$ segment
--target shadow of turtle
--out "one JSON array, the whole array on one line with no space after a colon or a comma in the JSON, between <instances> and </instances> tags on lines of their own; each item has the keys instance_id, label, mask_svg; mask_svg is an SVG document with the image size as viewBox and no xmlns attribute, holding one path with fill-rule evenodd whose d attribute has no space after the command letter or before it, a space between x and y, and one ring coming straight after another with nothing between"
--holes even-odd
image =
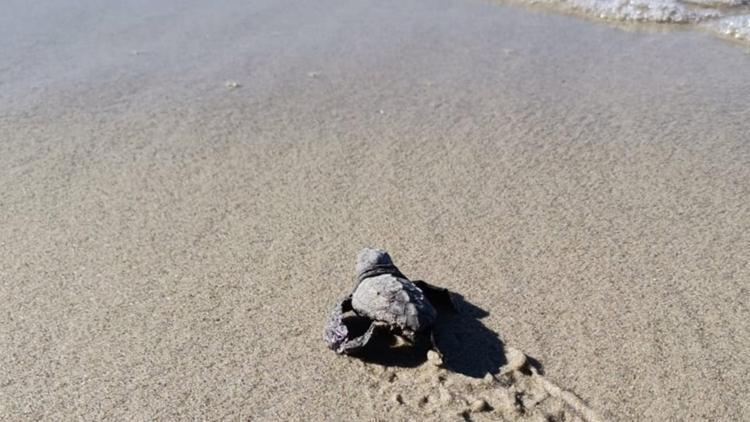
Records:
<instances>
[{"instance_id":1,"label":"shadow of turtle","mask_svg":"<svg viewBox=\"0 0 750 422\"><path fill-rule=\"evenodd\" d=\"M480 321L490 313L467 301L462 295L452 293L452 299L457 312L440 312L438 320L433 330L433 336L435 345L443 355L443 366L447 369L470 377L481 378L488 373L495 374L507 361L503 343L500 339L498 334L488 328Z\"/></svg>"},{"instance_id":2,"label":"shadow of turtle","mask_svg":"<svg viewBox=\"0 0 750 422\"><path fill-rule=\"evenodd\" d=\"M364 361L388 366L415 367L425 362L427 353L434 345L443 356L443 367L453 372L480 379L488 373L496 374L507 361L503 344L497 333L489 329L480 321L490 313L467 301L462 295L455 293L447 293L444 289L426 290L423 286L433 289L435 287L421 281L415 281L438 311L438 318L431 332L432 338L427 334L419 335L412 347L397 347L398 339L385 329L376 331L367 345L355 355Z\"/></svg>"}]
</instances>

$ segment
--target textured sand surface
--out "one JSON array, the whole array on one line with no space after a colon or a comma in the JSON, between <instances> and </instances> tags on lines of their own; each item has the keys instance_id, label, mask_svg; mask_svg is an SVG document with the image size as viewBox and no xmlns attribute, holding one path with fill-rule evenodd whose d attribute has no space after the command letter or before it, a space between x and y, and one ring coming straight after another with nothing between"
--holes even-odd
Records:
<instances>
[{"instance_id":1,"label":"textured sand surface","mask_svg":"<svg viewBox=\"0 0 750 422\"><path fill-rule=\"evenodd\" d=\"M64 2L10 2L0 21L0 393L0 419L9 420L239 420L360 420L533 418L576 414L575 403L586 404L605 420L744 420L750 415L750 311L748 307L750 241L750 54L703 34L628 32L575 19L468 0L344 1L289 2L279 0L250 2ZM521 350L543 365L544 377L505 366L512 379L485 380L429 366L389 368L337 356L322 341L322 325L335 301L352 288L355 253L365 244L388 249L404 274L455 290L476 308L475 332L497 333L508 351ZM491 412L464 413L480 398L488 401ZM502 364L493 354L479 353L486 361Z\"/></svg>"}]
</instances>

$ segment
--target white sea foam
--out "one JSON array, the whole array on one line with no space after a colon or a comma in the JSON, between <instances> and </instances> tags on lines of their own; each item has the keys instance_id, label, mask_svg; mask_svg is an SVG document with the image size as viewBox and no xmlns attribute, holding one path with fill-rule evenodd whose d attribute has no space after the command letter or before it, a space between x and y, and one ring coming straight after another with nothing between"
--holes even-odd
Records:
<instances>
[{"instance_id":1,"label":"white sea foam","mask_svg":"<svg viewBox=\"0 0 750 422\"><path fill-rule=\"evenodd\" d=\"M528 0L529 4L547 6L564 11L578 13L608 21L627 22L645 22L691 24L697 27L727 38L750 42L750 0L594 0Z\"/></svg>"},{"instance_id":2,"label":"white sea foam","mask_svg":"<svg viewBox=\"0 0 750 422\"><path fill-rule=\"evenodd\" d=\"M721 16L718 10L711 8L693 8L673 0L532 0L531 4L540 4L554 6L567 10L577 12L607 20L618 21L656 22L680 23L695 22L711 18L717 18Z\"/></svg>"},{"instance_id":3,"label":"white sea foam","mask_svg":"<svg viewBox=\"0 0 750 422\"><path fill-rule=\"evenodd\" d=\"M726 37L747 42L750 42L750 14L744 15L730 16L706 23L705 26L710 30L717 32Z\"/></svg>"}]
</instances>

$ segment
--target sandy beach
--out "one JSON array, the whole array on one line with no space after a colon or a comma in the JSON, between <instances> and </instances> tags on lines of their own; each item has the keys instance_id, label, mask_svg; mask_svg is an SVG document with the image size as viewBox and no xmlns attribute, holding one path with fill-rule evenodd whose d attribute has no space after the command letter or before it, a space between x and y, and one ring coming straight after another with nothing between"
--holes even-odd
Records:
<instances>
[{"instance_id":1,"label":"sandy beach","mask_svg":"<svg viewBox=\"0 0 750 422\"><path fill-rule=\"evenodd\" d=\"M211 2L34 2L33 7L12 0L0 22L0 370L0 420L492 420L737 421L750 419L750 306L750 56L746 48L698 31L625 30L570 16L477 0L339 1L225 1ZM474 333L496 334L506 352L516 350L539 362L544 378L516 373L515 385L500 387L471 371L379 365L336 355L322 341L323 325L333 304L353 287L355 254L364 246L386 248L405 275L449 288L474 307ZM477 348L476 366L498 376L509 359ZM492 409L471 413L471 402L484 399Z\"/></svg>"}]
</instances>

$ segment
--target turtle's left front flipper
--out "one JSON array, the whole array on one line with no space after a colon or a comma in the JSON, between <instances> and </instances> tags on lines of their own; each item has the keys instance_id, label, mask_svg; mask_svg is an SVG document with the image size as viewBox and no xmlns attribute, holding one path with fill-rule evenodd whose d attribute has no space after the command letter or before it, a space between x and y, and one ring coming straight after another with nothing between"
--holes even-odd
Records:
<instances>
[{"instance_id":1,"label":"turtle's left front flipper","mask_svg":"<svg viewBox=\"0 0 750 422\"><path fill-rule=\"evenodd\" d=\"M329 348L340 354L350 354L355 352L362 348L369 342L376 327L376 323L368 318L357 315L353 310L351 303L352 299L350 294L334 307L326 324L324 338Z\"/></svg>"}]
</instances>

